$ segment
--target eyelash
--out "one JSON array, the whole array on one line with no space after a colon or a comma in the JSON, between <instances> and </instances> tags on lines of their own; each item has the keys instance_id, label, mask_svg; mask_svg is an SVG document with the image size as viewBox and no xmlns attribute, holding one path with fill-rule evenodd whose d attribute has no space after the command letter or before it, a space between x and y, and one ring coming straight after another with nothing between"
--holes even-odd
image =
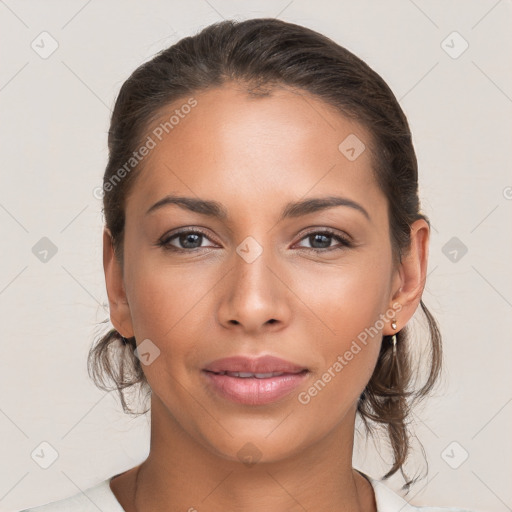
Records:
<instances>
[{"instance_id":1,"label":"eyelash","mask_svg":"<svg viewBox=\"0 0 512 512\"><path fill-rule=\"evenodd\" d=\"M313 251L317 253L326 252L334 250L339 250L353 247L353 243L348 238L341 235L328 228L316 231L312 231L305 234L299 241L303 240L314 235L328 235L340 242L340 246L337 246L320 249L305 247L301 247L298 249ZM199 247L192 249L186 249L180 248L170 245L170 241L184 234L197 234L202 235L211 241L207 234L201 230L197 229L185 229L176 233L175 233L170 236L164 237L158 241L156 245L161 247L167 250L179 253L191 253L203 248Z\"/></svg>"}]
</instances>

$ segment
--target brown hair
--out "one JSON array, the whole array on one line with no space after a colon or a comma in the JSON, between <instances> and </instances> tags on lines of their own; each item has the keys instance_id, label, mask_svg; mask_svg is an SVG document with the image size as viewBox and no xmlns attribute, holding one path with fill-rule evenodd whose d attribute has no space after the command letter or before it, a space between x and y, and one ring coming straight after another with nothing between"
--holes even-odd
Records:
<instances>
[{"instance_id":1,"label":"brown hair","mask_svg":"<svg viewBox=\"0 0 512 512\"><path fill-rule=\"evenodd\" d=\"M421 217L430 225L428 218L419 210L417 162L407 119L394 95L383 79L364 62L349 51L325 36L302 26L271 18L240 21L227 20L208 26L196 35L182 39L136 69L121 87L113 112L108 136L109 158L103 180L103 209L106 227L110 230L116 256L122 265L123 260L124 204L142 164L136 165L138 172L123 173L123 178L111 186L116 173L130 158L134 150L140 146L150 124L168 104L210 87L220 86L229 81L236 81L246 85L248 93L261 96L271 94L272 86L286 86L312 94L365 127L372 137L368 145L372 154L374 175L388 202L389 226L395 265L410 247L410 225ZM431 391L440 373L442 357L441 336L435 320L421 299L420 305L427 322L429 333L429 353L423 360L428 376L422 386L413 386L413 356L408 325L396 334L396 360L392 354L391 336L384 336L378 360L373 374L358 402L357 410L364 423L367 433L374 434L369 420L386 428L394 458L393 465L383 478L388 478L400 469L406 481L403 466L410 451L408 422L412 407ZM118 392L125 413L134 414L126 404L124 390L137 384L150 395L151 391L135 353L135 339L124 340L115 329L111 329L92 346L88 358L89 375L100 389ZM408 490L414 479L406 482L403 488ZM114 383L114 387L107 387L105 379Z\"/></svg>"}]
</instances>

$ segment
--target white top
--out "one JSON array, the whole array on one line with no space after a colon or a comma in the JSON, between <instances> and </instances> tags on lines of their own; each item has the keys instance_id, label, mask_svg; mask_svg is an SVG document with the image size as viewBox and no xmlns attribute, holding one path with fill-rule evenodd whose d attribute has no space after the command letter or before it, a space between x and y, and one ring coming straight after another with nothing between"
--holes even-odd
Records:
<instances>
[{"instance_id":1,"label":"white top","mask_svg":"<svg viewBox=\"0 0 512 512\"><path fill-rule=\"evenodd\" d=\"M125 512L112 491L109 486L111 477L88 489L83 493L79 493L71 497L61 500L21 511L19 512L98 512L99 509L103 512ZM416 507L408 504L403 498L379 481L359 471L364 476L369 480L374 490L376 503L378 512L474 512L467 509L448 507Z\"/></svg>"}]
</instances>

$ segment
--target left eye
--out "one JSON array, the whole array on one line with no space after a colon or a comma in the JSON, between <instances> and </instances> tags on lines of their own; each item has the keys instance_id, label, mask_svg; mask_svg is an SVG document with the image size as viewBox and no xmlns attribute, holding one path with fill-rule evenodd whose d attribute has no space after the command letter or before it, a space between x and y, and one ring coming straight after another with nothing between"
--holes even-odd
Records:
<instances>
[{"instance_id":1,"label":"left eye","mask_svg":"<svg viewBox=\"0 0 512 512\"><path fill-rule=\"evenodd\" d=\"M300 240L308 240L311 245L317 244L321 247L304 247L307 249L311 249L315 251L321 251L337 249L344 246L349 247L351 246L351 242L346 238L332 232L328 231L316 231L308 234ZM340 241L339 246L331 247L331 243L333 239Z\"/></svg>"}]
</instances>

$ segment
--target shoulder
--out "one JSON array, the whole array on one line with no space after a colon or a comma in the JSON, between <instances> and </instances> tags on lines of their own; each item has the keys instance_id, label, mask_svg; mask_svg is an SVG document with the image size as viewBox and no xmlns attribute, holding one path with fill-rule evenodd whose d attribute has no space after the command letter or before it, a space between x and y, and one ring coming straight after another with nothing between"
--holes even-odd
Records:
<instances>
[{"instance_id":1,"label":"shoulder","mask_svg":"<svg viewBox=\"0 0 512 512\"><path fill-rule=\"evenodd\" d=\"M103 512L125 512L119 503L112 492L109 484L112 477L107 479L84 491L67 498L20 511L21 512L98 512L99 509Z\"/></svg>"},{"instance_id":2,"label":"shoulder","mask_svg":"<svg viewBox=\"0 0 512 512\"><path fill-rule=\"evenodd\" d=\"M380 481L362 473L370 482L374 490L377 509L377 512L478 512L464 508L450 507L415 506L411 505L402 497Z\"/></svg>"}]
</instances>

